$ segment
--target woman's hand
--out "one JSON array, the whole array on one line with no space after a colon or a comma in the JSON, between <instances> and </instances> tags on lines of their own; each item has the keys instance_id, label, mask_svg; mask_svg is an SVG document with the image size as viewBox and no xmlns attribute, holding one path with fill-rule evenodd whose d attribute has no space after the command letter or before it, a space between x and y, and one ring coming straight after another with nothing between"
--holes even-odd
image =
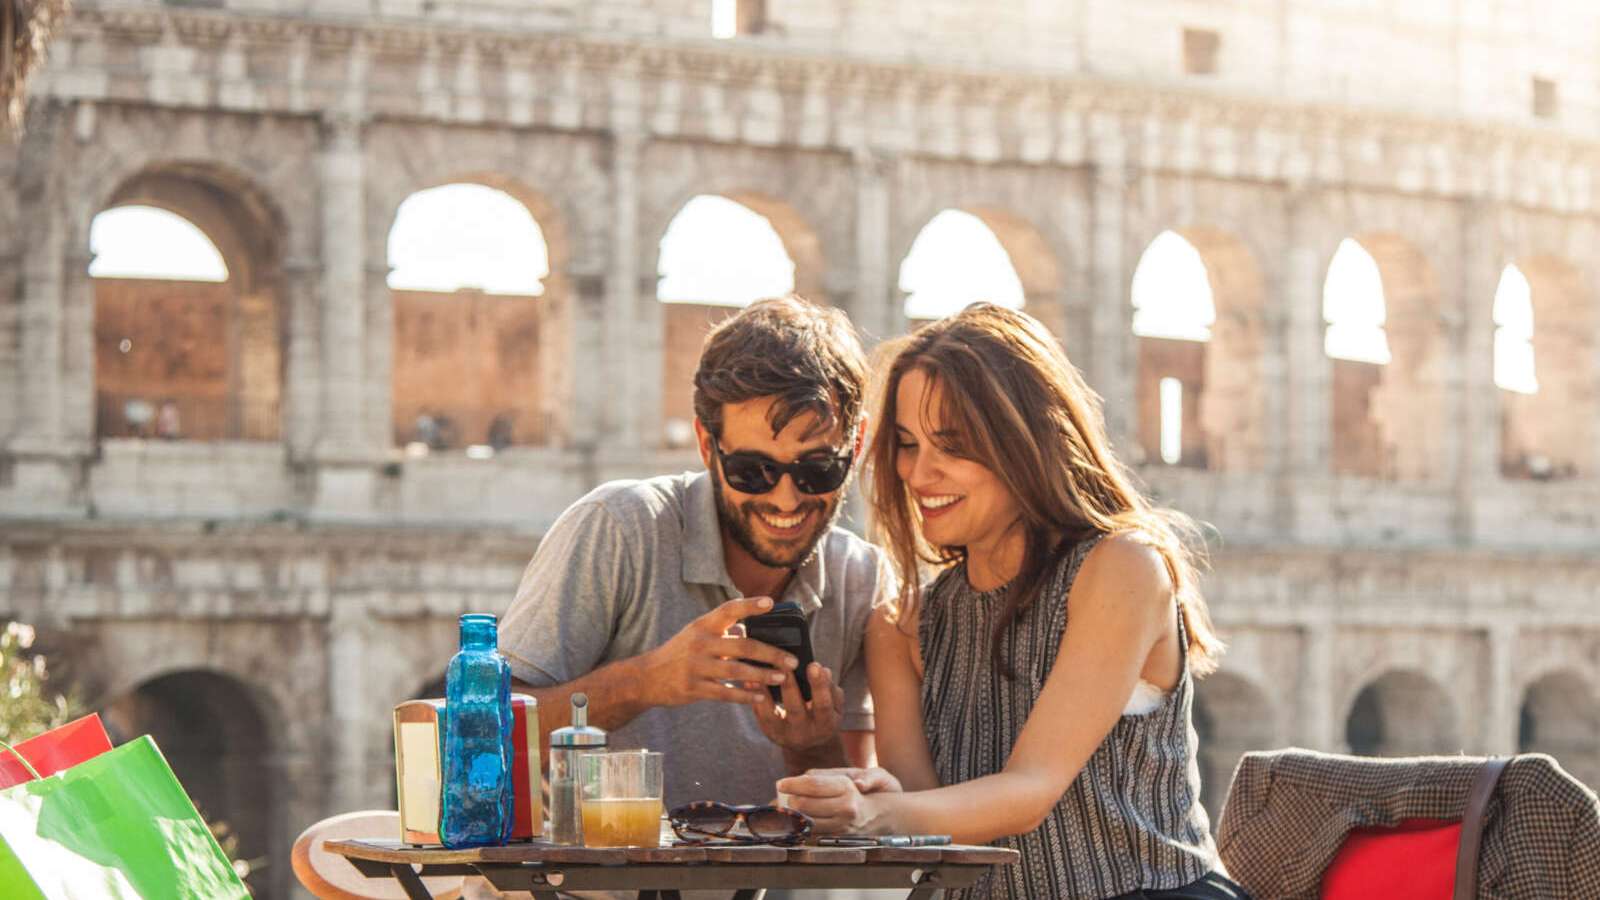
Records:
<instances>
[{"instance_id":1,"label":"woman's hand","mask_svg":"<svg viewBox=\"0 0 1600 900\"><path fill-rule=\"evenodd\" d=\"M781 798L789 807L811 816L819 833L872 833L879 816L878 804L873 795L900 792L900 785L893 775L882 769L845 769L811 770L804 775L782 779L776 784Z\"/></svg>"}]
</instances>

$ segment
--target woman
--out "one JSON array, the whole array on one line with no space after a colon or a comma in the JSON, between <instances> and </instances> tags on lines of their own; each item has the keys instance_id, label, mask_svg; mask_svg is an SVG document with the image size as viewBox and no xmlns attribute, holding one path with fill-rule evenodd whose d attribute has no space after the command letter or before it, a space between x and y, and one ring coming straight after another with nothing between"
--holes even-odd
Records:
<instances>
[{"instance_id":1,"label":"woman","mask_svg":"<svg viewBox=\"0 0 1600 900\"><path fill-rule=\"evenodd\" d=\"M1111 453L1096 399L1045 327L1025 314L982 303L922 329L891 347L871 454L874 523L902 578L899 598L877 610L866 639L881 769L815 771L779 782L779 791L827 831L950 835L960 843L995 843L1021 850L1021 860L957 895L967 898L1243 897L1223 874L1202 806L1191 712L1194 678L1212 670L1221 648L1196 587L1196 562L1179 536L1194 531L1187 517L1152 508ZM919 563L943 568L919 589Z\"/></svg>"}]
</instances>

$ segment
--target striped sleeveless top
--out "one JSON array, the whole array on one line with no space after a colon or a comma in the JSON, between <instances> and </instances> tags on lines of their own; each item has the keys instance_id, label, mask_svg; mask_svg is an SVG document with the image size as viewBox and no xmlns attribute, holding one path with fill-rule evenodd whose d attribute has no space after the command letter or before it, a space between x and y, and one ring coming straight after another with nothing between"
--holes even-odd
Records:
<instances>
[{"instance_id":1,"label":"striped sleeveless top","mask_svg":"<svg viewBox=\"0 0 1600 900\"><path fill-rule=\"evenodd\" d=\"M1138 716L1123 715L1037 830L993 842L1020 851L1018 864L998 867L969 889L949 893L952 900L1044 900L1048 898L1099 900L1141 890L1164 890L1183 886L1220 867L1206 813L1199 803L1200 782L1196 753L1197 737L1191 722L1194 683L1187 669L1187 635L1178 616L1184 672L1154 711ZM1094 535L1063 552L1037 601L1007 629L1005 653L1017 676L1010 681L994 668L991 653L993 626L1004 610L1006 587L983 593L969 587L964 563L945 570L924 591L918 637L925 667L921 698L925 732L940 783L950 785L1001 772L1055 662L1066 625L1068 591L1085 557L1100 538Z\"/></svg>"}]
</instances>

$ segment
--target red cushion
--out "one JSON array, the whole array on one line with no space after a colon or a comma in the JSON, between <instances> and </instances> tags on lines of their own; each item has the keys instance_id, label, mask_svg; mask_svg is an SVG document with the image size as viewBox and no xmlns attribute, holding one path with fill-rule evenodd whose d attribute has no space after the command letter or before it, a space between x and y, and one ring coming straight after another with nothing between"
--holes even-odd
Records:
<instances>
[{"instance_id":1,"label":"red cushion","mask_svg":"<svg viewBox=\"0 0 1600 900\"><path fill-rule=\"evenodd\" d=\"M1363 828L1350 832L1337 855L1323 873L1321 900L1451 900L1461 827L1460 822L1411 818L1392 828Z\"/></svg>"}]
</instances>

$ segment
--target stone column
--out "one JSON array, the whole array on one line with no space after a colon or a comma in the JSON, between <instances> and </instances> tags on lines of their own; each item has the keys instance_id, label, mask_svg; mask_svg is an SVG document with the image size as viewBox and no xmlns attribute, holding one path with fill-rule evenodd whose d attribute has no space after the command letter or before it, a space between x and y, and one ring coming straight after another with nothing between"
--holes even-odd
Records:
<instances>
[{"instance_id":1,"label":"stone column","mask_svg":"<svg viewBox=\"0 0 1600 900\"><path fill-rule=\"evenodd\" d=\"M1493 622L1487 633L1488 666L1488 691L1481 730L1482 752L1491 755L1509 755L1519 751L1520 706L1515 674L1515 657L1517 641L1517 626L1513 620Z\"/></svg>"},{"instance_id":2,"label":"stone column","mask_svg":"<svg viewBox=\"0 0 1600 900\"><path fill-rule=\"evenodd\" d=\"M284 299L288 307L285 324L283 408L281 414L282 436L292 457L303 460L310 457L316 442L322 417L321 368L323 342L319 330L320 306L318 300L320 268L315 260L304 256L289 257L283 263Z\"/></svg>"},{"instance_id":3,"label":"stone column","mask_svg":"<svg viewBox=\"0 0 1600 900\"><path fill-rule=\"evenodd\" d=\"M1299 714L1299 739L1310 749L1340 752L1347 751L1341 722L1336 720L1337 712L1334 708L1333 624L1327 616L1320 616L1302 626L1303 649L1296 702Z\"/></svg>"},{"instance_id":4,"label":"stone column","mask_svg":"<svg viewBox=\"0 0 1600 900\"><path fill-rule=\"evenodd\" d=\"M371 519L379 514L379 467L387 441L374 443L369 377L372 349L369 344L369 310L366 211L362 134L365 117L347 107L322 118L323 146L317 160L321 206L321 274L319 288L319 410L313 454L316 465L313 516L328 519Z\"/></svg>"},{"instance_id":5,"label":"stone column","mask_svg":"<svg viewBox=\"0 0 1600 900\"><path fill-rule=\"evenodd\" d=\"M1282 286L1283 342L1287 364L1283 373L1286 386L1282 415L1272 422L1282 431L1277 440L1281 453L1278 520L1281 529L1290 535L1300 531L1297 512L1291 502L1308 484L1326 479L1331 455L1331 364L1324 350L1324 330L1321 303L1323 275L1321 251L1317 244L1316 211L1312 186L1291 186L1286 206L1287 227L1286 254Z\"/></svg>"},{"instance_id":6,"label":"stone column","mask_svg":"<svg viewBox=\"0 0 1600 900\"><path fill-rule=\"evenodd\" d=\"M610 365L613 358L627 362L621 354L611 354L605 343L605 316L608 299L607 279L601 274L582 273L565 280L565 286L570 295L565 314L568 325L565 341L559 352L568 362L567 383L570 387L570 396L563 410L551 410L553 419L560 417L560 426L555 429L569 447L593 449L600 443L607 427L606 415L609 404L616 400L602 378L596 377L598 366Z\"/></svg>"},{"instance_id":7,"label":"stone column","mask_svg":"<svg viewBox=\"0 0 1600 900\"><path fill-rule=\"evenodd\" d=\"M1494 344L1493 303L1501 268L1506 261L1496 236L1495 209L1485 200L1468 201L1462 215L1459 327L1454 330L1450 344L1450 376L1447 388L1450 411L1448 421L1457 455L1455 463L1455 526L1458 539L1470 543L1476 537L1481 510L1492 509L1492 496L1499 483L1500 425L1499 397L1493 374Z\"/></svg>"},{"instance_id":8,"label":"stone column","mask_svg":"<svg viewBox=\"0 0 1600 900\"><path fill-rule=\"evenodd\" d=\"M394 445L393 410L394 303L387 281L390 271L386 258L386 247L383 242L374 242L375 246L365 254L364 354L362 403L363 429L360 440L376 453ZM469 436L469 443L484 440L483 435Z\"/></svg>"},{"instance_id":9,"label":"stone column","mask_svg":"<svg viewBox=\"0 0 1600 900\"><path fill-rule=\"evenodd\" d=\"M22 515L81 515L86 503L83 488L94 436L93 293L86 271L88 265L86 220L82 231L72 229L71 204L54 202L44 185L22 184L18 191L31 213L17 267L20 271L16 302L15 409L11 434L2 437L11 463L10 479L0 486L0 507ZM84 269L74 276L72 266ZM81 236L83 247L73 246Z\"/></svg>"},{"instance_id":10,"label":"stone column","mask_svg":"<svg viewBox=\"0 0 1600 900\"><path fill-rule=\"evenodd\" d=\"M898 296L891 245L892 178L897 162L888 151L862 146L855 149L853 158L856 187L856 293L850 313L866 345L870 346L899 333L899 310L895 309Z\"/></svg>"},{"instance_id":11,"label":"stone column","mask_svg":"<svg viewBox=\"0 0 1600 900\"><path fill-rule=\"evenodd\" d=\"M369 632L370 614L359 599L334 597L331 601L328 624L328 699L331 760L328 768L332 774L332 792L337 801L335 808L343 810L362 809L371 800L367 776L368 740L372 698L367 673L366 651L370 640Z\"/></svg>"},{"instance_id":12,"label":"stone column","mask_svg":"<svg viewBox=\"0 0 1600 900\"><path fill-rule=\"evenodd\" d=\"M1127 289L1130 277L1125 242L1126 205L1130 179L1124 160L1117 120L1098 115L1091 124L1096 159L1093 166L1091 206L1091 280L1093 299L1091 326L1094 347L1087 366L1091 387L1103 397L1108 432L1114 444L1127 448L1136 441L1135 426L1136 347L1131 328L1132 308Z\"/></svg>"},{"instance_id":13,"label":"stone column","mask_svg":"<svg viewBox=\"0 0 1600 900\"><path fill-rule=\"evenodd\" d=\"M316 165L321 187L321 313L322 413L319 424L319 455L356 456L365 443L362 429L366 351L366 239L362 134L363 122L359 116L337 113L323 117L323 147Z\"/></svg>"},{"instance_id":14,"label":"stone column","mask_svg":"<svg viewBox=\"0 0 1600 900\"><path fill-rule=\"evenodd\" d=\"M659 352L646 353L651 341L646 322L641 322L644 283L639 261L639 168L644 139L642 132L631 130L612 134L610 269L606 276L604 309L600 331L604 357L600 361L600 380L618 387L604 400L611 413L600 436L601 444L637 449L652 441L658 429L648 423L659 422L661 364ZM653 341L660 346L659 323ZM654 302L653 278L648 300Z\"/></svg>"},{"instance_id":15,"label":"stone column","mask_svg":"<svg viewBox=\"0 0 1600 900\"><path fill-rule=\"evenodd\" d=\"M19 372L18 429L11 442L13 447L41 452L58 446L65 437L63 391L65 306L66 227L60 206L41 199L30 224L28 242L20 260Z\"/></svg>"}]
</instances>

